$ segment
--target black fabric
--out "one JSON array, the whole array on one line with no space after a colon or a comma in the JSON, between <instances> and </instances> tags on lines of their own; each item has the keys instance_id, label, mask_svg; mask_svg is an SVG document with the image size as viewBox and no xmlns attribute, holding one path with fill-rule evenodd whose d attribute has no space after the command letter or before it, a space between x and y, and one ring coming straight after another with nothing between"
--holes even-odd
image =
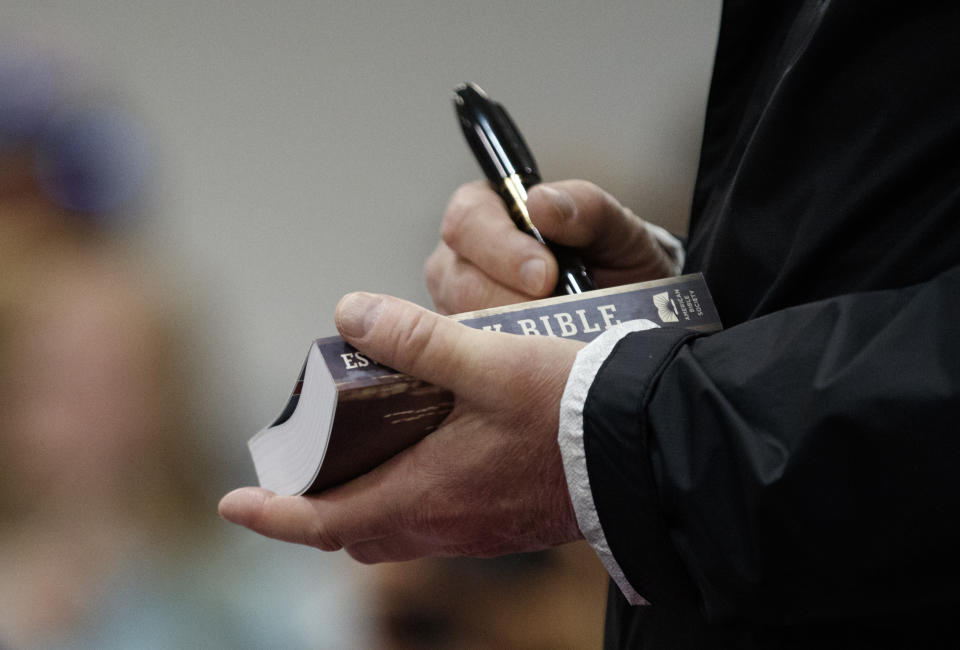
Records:
<instances>
[{"instance_id":1,"label":"black fabric","mask_svg":"<svg viewBox=\"0 0 960 650\"><path fill-rule=\"evenodd\" d=\"M596 503L612 552L634 584L643 585L644 596L665 605L686 603L695 592L692 581L683 581L684 574L680 559L668 537L665 522L660 510L643 422L640 417L649 396L649 390L661 372L665 360L672 357L677 348L696 336L686 330L664 328L629 335L620 341L601 367L588 393L583 412L584 430L592 433L583 439L593 494L613 494L617 497ZM645 548L645 553L633 553L634 548ZM665 577L667 584L658 582Z\"/></svg>"},{"instance_id":2,"label":"black fabric","mask_svg":"<svg viewBox=\"0 0 960 650\"><path fill-rule=\"evenodd\" d=\"M629 607L613 589L608 614L607 647L674 648L932 648L955 646L960 537L960 231L960 5L952 3L835 2L725 2L689 232L687 271L704 271L727 330L714 335L666 343L649 333L632 334L604 366L629 370L598 374L584 412L606 392L624 393L623 384L635 382L632 420L623 409L614 419L584 418L587 465L598 513L615 558L651 607Z\"/></svg>"}]
</instances>

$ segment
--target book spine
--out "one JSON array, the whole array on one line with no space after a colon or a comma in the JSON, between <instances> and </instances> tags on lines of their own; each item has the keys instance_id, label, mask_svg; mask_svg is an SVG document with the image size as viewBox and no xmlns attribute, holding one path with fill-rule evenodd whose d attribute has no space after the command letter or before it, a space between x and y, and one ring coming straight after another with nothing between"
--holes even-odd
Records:
<instances>
[{"instance_id":1,"label":"book spine","mask_svg":"<svg viewBox=\"0 0 960 650\"><path fill-rule=\"evenodd\" d=\"M664 327L681 327L706 332L721 330L720 320L702 274L692 274L668 279L588 292L584 294L557 297L461 314L452 317L468 327L485 330L531 336L556 336L588 342L610 327L630 320L647 319ZM341 390L369 387L400 380L401 373L376 363L337 336L316 340L329 371Z\"/></svg>"}]
</instances>

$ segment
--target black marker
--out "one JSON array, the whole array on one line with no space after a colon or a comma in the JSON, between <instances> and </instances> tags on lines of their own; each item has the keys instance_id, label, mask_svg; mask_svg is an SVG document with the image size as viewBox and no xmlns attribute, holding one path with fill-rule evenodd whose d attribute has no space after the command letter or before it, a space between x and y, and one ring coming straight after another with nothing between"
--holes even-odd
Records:
<instances>
[{"instance_id":1,"label":"black marker","mask_svg":"<svg viewBox=\"0 0 960 650\"><path fill-rule=\"evenodd\" d=\"M519 131L502 105L493 101L476 85L464 82L455 89L455 109L464 134L486 177L506 205L514 222L520 230L530 235L548 247L558 261L559 279L554 295L576 294L595 289L595 284L574 250L545 240L531 221L527 207L527 190L541 180L535 161Z\"/></svg>"}]
</instances>

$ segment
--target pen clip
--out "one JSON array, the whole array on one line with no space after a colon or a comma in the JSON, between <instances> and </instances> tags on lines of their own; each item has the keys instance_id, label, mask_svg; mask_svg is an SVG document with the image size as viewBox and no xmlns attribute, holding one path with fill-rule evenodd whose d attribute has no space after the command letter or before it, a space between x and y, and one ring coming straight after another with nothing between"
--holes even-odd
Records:
<instances>
[{"instance_id":1,"label":"pen clip","mask_svg":"<svg viewBox=\"0 0 960 650\"><path fill-rule=\"evenodd\" d=\"M494 123L504 149L513 163L516 172L527 188L541 181L536 162L526 142L507 111L501 104L491 101L491 113L490 117Z\"/></svg>"},{"instance_id":2,"label":"pen clip","mask_svg":"<svg viewBox=\"0 0 960 650\"><path fill-rule=\"evenodd\" d=\"M540 181L540 176L534 159L525 141L504 107L491 99L476 84L464 83L456 87L454 100L460 125L477 161L490 181L496 185L515 174L527 188Z\"/></svg>"}]
</instances>

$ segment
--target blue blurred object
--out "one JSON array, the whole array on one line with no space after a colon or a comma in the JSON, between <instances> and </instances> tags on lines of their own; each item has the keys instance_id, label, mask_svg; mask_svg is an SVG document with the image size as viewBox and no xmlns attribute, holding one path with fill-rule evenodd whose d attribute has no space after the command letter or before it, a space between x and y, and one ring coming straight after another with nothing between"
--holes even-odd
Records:
<instances>
[{"instance_id":1,"label":"blue blurred object","mask_svg":"<svg viewBox=\"0 0 960 650\"><path fill-rule=\"evenodd\" d=\"M64 119L53 121L40 135L35 161L35 174L46 194L58 204L70 210L91 215L114 216L117 210L136 195L147 175L148 167L147 144L143 129L127 114L115 108L104 107L73 114Z\"/></svg>"},{"instance_id":2,"label":"blue blurred object","mask_svg":"<svg viewBox=\"0 0 960 650\"><path fill-rule=\"evenodd\" d=\"M37 134L50 117L56 99L56 67L50 59L40 57L28 59L0 50L0 156Z\"/></svg>"},{"instance_id":3,"label":"blue blurred object","mask_svg":"<svg viewBox=\"0 0 960 650\"><path fill-rule=\"evenodd\" d=\"M0 156L22 150L29 151L33 158L33 172L38 183L50 200L64 208L101 223L118 221L121 216L120 209L132 202L139 194L148 176L150 161L147 131L128 112L116 106L100 103L74 106L65 98L63 76L52 58L22 56L0 51Z\"/></svg>"}]
</instances>

